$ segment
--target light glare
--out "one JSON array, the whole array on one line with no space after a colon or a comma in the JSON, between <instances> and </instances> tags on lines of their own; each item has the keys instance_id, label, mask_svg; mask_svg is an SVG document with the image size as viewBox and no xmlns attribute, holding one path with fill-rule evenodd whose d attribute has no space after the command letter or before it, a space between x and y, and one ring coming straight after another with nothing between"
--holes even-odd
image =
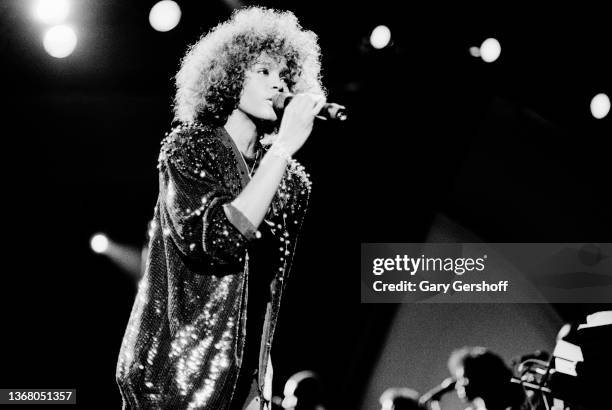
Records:
<instances>
[{"instance_id":1,"label":"light glare","mask_svg":"<svg viewBox=\"0 0 612 410\"><path fill-rule=\"evenodd\" d=\"M34 16L40 21L46 24L58 24L64 21L69 14L70 6L68 0L38 0L34 6Z\"/></svg>"},{"instance_id":2,"label":"light glare","mask_svg":"<svg viewBox=\"0 0 612 410\"><path fill-rule=\"evenodd\" d=\"M181 17L181 11L179 5L175 2L171 0L163 0L155 4L151 9L149 16L149 22L154 29L161 32L166 32L171 30L177 26Z\"/></svg>"},{"instance_id":3,"label":"light glare","mask_svg":"<svg viewBox=\"0 0 612 410\"><path fill-rule=\"evenodd\" d=\"M370 38L370 42L373 47L377 49L381 49L385 47L389 44L391 37L391 32L388 27L383 25L378 25L372 32Z\"/></svg>"},{"instance_id":4,"label":"light glare","mask_svg":"<svg viewBox=\"0 0 612 410\"><path fill-rule=\"evenodd\" d=\"M501 46L498 40L494 38L488 38L481 44L480 51L481 57L484 61L489 63L493 62L499 58L501 51Z\"/></svg>"},{"instance_id":5,"label":"light glare","mask_svg":"<svg viewBox=\"0 0 612 410\"><path fill-rule=\"evenodd\" d=\"M90 243L90 245L92 250L97 253L103 253L107 251L108 249L109 241L106 235L102 234L96 234L91 238Z\"/></svg>"},{"instance_id":6,"label":"light glare","mask_svg":"<svg viewBox=\"0 0 612 410\"><path fill-rule=\"evenodd\" d=\"M77 37L74 31L70 27L63 25L55 26L49 29L44 36L43 43L45 50L52 56L56 58L64 58L70 55L75 49L77 42Z\"/></svg>"},{"instance_id":7,"label":"light glare","mask_svg":"<svg viewBox=\"0 0 612 410\"><path fill-rule=\"evenodd\" d=\"M470 55L471 55L474 57L480 57L481 53L480 52L480 48L475 46L471 46L469 50Z\"/></svg>"},{"instance_id":8,"label":"light glare","mask_svg":"<svg viewBox=\"0 0 612 410\"><path fill-rule=\"evenodd\" d=\"M600 93L593 97L590 104L591 114L597 119L602 119L607 116L610 110L611 103L609 98L605 93Z\"/></svg>"}]
</instances>

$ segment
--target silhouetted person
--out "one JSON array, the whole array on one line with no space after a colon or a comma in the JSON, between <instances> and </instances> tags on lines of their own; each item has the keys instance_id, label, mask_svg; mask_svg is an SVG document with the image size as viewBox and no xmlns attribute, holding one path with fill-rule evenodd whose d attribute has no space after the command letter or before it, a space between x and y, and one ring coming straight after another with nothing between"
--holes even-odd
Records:
<instances>
[{"instance_id":1,"label":"silhouetted person","mask_svg":"<svg viewBox=\"0 0 612 410\"><path fill-rule=\"evenodd\" d=\"M511 382L513 373L500 356L482 347L465 347L453 352L449 359L448 366L451 373L457 380L455 387L459 398L471 404L470 408L477 410L483 409L492 410L520 409L525 401L525 397L521 387Z\"/></svg>"}]
</instances>

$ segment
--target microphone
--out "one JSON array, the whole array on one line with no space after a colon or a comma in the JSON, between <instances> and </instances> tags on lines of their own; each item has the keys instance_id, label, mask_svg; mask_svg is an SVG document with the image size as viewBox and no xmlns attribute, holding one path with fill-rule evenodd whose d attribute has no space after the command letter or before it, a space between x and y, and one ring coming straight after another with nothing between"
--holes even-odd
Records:
<instances>
[{"instance_id":1,"label":"microphone","mask_svg":"<svg viewBox=\"0 0 612 410\"><path fill-rule=\"evenodd\" d=\"M326 120L328 119L332 120L345 121L348 117L345 111L345 107L338 104L332 103L326 103L316 117L320 119ZM278 113L282 113L286 107L293 98L295 94L289 93L279 93L274 97L272 101L274 110Z\"/></svg>"},{"instance_id":2,"label":"microphone","mask_svg":"<svg viewBox=\"0 0 612 410\"><path fill-rule=\"evenodd\" d=\"M454 377L449 377L444 380L440 385L435 387L424 394L419 398L419 404L425 404L431 401L438 401L445 394L453 390L455 387L457 381Z\"/></svg>"}]
</instances>

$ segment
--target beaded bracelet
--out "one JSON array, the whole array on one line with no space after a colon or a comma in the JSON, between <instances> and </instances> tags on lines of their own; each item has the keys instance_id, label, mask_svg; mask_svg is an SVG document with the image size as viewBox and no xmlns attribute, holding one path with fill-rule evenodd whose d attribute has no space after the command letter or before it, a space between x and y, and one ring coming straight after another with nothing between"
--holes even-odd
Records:
<instances>
[{"instance_id":1,"label":"beaded bracelet","mask_svg":"<svg viewBox=\"0 0 612 410\"><path fill-rule=\"evenodd\" d=\"M287 162L291 162L292 158L285 146L282 142L276 141L271 147L268 151L268 152L272 153L271 154L286 160Z\"/></svg>"}]
</instances>

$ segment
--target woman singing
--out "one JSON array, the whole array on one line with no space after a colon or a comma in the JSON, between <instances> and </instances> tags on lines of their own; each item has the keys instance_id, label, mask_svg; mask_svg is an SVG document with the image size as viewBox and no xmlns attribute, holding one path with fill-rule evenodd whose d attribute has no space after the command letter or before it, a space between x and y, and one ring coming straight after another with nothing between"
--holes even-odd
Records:
<instances>
[{"instance_id":1,"label":"woman singing","mask_svg":"<svg viewBox=\"0 0 612 410\"><path fill-rule=\"evenodd\" d=\"M159 161L159 196L151 224L148 260L122 344L117 367L117 378L125 408L156 408L243 409L248 403L259 401L258 409L267 406L271 396L271 377L270 352L282 294L310 192L310 183L304 169L292 157L303 145L311 133L314 117L326 103L320 80L320 56L316 34L302 29L293 13L257 8L236 11L230 19L214 28L188 50L176 78L175 118L179 124L163 140ZM272 99L281 92L296 93L279 120L273 108Z\"/></svg>"}]
</instances>

